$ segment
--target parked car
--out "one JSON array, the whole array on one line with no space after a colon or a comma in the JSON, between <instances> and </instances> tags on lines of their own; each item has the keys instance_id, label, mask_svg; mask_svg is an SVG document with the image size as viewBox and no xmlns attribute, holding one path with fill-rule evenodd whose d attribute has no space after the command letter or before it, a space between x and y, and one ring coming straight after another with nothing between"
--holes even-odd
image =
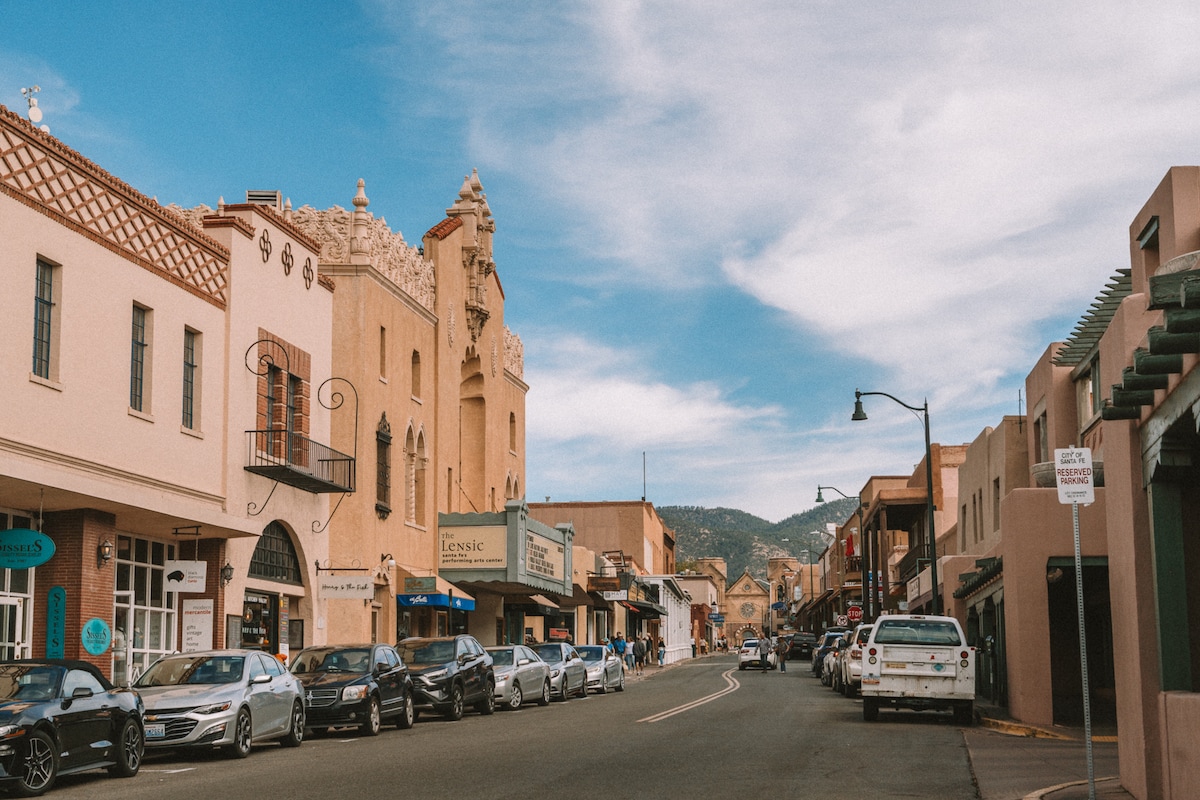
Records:
<instances>
[{"instance_id":1,"label":"parked car","mask_svg":"<svg viewBox=\"0 0 1200 800\"><path fill-rule=\"evenodd\" d=\"M878 619L865 645L861 689L864 721L876 721L880 707L915 709L950 709L957 724L972 725L974 716L975 648L968 646L961 625L954 617L930 615L888 615Z\"/></svg>"},{"instance_id":2,"label":"parked car","mask_svg":"<svg viewBox=\"0 0 1200 800\"><path fill-rule=\"evenodd\" d=\"M535 652L525 645L506 645L485 648L492 658L495 677L495 698L500 707L512 710L519 709L525 700L536 698L538 705L549 705L551 698L550 666Z\"/></svg>"},{"instance_id":3,"label":"parked car","mask_svg":"<svg viewBox=\"0 0 1200 800\"><path fill-rule=\"evenodd\" d=\"M392 645L380 643L353 645L331 645L310 647L303 650L292 659L291 670L304 686L308 727L315 732L324 733L329 727L355 725L366 735L377 735L384 721L394 722L401 729L411 728L414 721L413 685L406 666Z\"/></svg>"},{"instance_id":4,"label":"parked car","mask_svg":"<svg viewBox=\"0 0 1200 800\"><path fill-rule=\"evenodd\" d=\"M143 755L143 704L138 694L127 689L117 689L93 666L84 662L53 660L0 661L0 774L0 785L20 796L39 796L51 788L59 776L105 767L113 777L132 777L138 773Z\"/></svg>"},{"instance_id":5,"label":"parked car","mask_svg":"<svg viewBox=\"0 0 1200 800\"><path fill-rule=\"evenodd\" d=\"M842 627L830 627L818 638L812 652L811 671L814 676L821 677L823 668L825 655L840 636L848 628Z\"/></svg>"},{"instance_id":6,"label":"parked car","mask_svg":"<svg viewBox=\"0 0 1200 800\"><path fill-rule=\"evenodd\" d=\"M587 673L587 688L602 694L606 693L610 688L619 692L624 690L624 672L619 658L603 645L581 645L575 649L583 660Z\"/></svg>"},{"instance_id":7,"label":"parked car","mask_svg":"<svg viewBox=\"0 0 1200 800\"><path fill-rule=\"evenodd\" d=\"M551 685L552 695L564 701L573 696L580 697L587 697L587 670L581 657L573 646L564 642L551 642L535 645L536 652L549 665L551 672Z\"/></svg>"},{"instance_id":8,"label":"parked car","mask_svg":"<svg viewBox=\"0 0 1200 800\"><path fill-rule=\"evenodd\" d=\"M840 647L844 646L849 632L843 631L835 636L831 644L825 651L822 661L822 666L820 675L821 683L832 688L836 691L836 687L834 683L837 669L837 656Z\"/></svg>"},{"instance_id":9,"label":"parked car","mask_svg":"<svg viewBox=\"0 0 1200 800\"><path fill-rule=\"evenodd\" d=\"M762 661L759 649L759 639L751 638L743 641L738 653L738 665L740 671L749 668L762 668ZM773 649L768 654L767 669L775 669L778 664L778 656Z\"/></svg>"},{"instance_id":10,"label":"parked car","mask_svg":"<svg viewBox=\"0 0 1200 800\"><path fill-rule=\"evenodd\" d=\"M861 679L863 648L874 626L870 624L864 623L858 625L850 635L844 638L845 646L840 648L838 652L838 678L836 689L849 698L857 698L861 685Z\"/></svg>"},{"instance_id":11,"label":"parked car","mask_svg":"<svg viewBox=\"0 0 1200 800\"><path fill-rule=\"evenodd\" d=\"M421 638L412 636L397 644L396 650L409 669L415 689L415 715L426 709L435 711L449 720L456 721L462 718L466 705L472 705L480 714L489 715L495 711L495 688L496 682L492 658L472 635L460 634L453 636Z\"/></svg>"},{"instance_id":12,"label":"parked car","mask_svg":"<svg viewBox=\"0 0 1200 800\"><path fill-rule=\"evenodd\" d=\"M793 634L793 641L792 648L788 655L788 661L811 661L812 655L812 651L816 638L815 634L801 631Z\"/></svg>"},{"instance_id":13,"label":"parked car","mask_svg":"<svg viewBox=\"0 0 1200 800\"><path fill-rule=\"evenodd\" d=\"M278 739L283 746L295 747L302 743L306 724L303 688L297 678L269 653L248 649L230 649L172 654L161 657L146 670L133 686L145 702L145 734L147 748L221 747L234 757L243 758L249 755L253 744Z\"/></svg>"}]
</instances>

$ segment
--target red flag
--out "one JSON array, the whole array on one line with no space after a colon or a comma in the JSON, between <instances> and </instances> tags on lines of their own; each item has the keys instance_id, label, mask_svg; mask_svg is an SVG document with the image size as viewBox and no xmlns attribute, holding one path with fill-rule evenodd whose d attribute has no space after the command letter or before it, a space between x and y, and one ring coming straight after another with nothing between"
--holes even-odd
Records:
<instances>
[{"instance_id":1,"label":"red flag","mask_svg":"<svg viewBox=\"0 0 1200 800\"><path fill-rule=\"evenodd\" d=\"M853 531L847 534L845 541L846 546L845 555L852 558L855 554L855 550L853 542Z\"/></svg>"}]
</instances>

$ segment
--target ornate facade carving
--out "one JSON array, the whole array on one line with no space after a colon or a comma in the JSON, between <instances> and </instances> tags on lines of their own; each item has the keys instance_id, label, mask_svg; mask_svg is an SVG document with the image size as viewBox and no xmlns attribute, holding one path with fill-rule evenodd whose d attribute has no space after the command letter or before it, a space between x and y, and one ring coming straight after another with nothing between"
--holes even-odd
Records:
<instances>
[{"instance_id":1,"label":"ornate facade carving","mask_svg":"<svg viewBox=\"0 0 1200 800\"><path fill-rule=\"evenodd\" d=\"M392 283L429 311L433 312L436 293L436 282L433 262L425 258L418 249L407 244L401 233L390 230L384 218L368 217L365 234L354 241L356 253L360 248L367 255L371 264ZM321 263L346 263L350 260L353 223L352 213L338 206L322 211L306 205L293 212L292 222L321 244Z\"/></svg>"},{"instance_id":2,"label":"ornate facade carving","mask_svg":"<svg viewBox=\"0 0 1200 800\"><path fill-rule=\"evenodd\" d=\"M523 362L524 358L523 343L519 336L505 325L504 332L504 369L523 381Z\"/></svg>"}]
</instances>

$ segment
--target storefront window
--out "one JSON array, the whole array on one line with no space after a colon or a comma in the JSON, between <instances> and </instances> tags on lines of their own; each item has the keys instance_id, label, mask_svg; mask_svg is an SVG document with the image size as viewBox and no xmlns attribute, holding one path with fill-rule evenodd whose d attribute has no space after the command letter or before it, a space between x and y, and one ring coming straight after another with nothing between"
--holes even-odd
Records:
<instances>
[{"instance_id":1,"label":"storefront window","mask_svg":"<svg viewBox=\"0 0 1200 800\"><path fill-rule=\"evenodd\" d=\"M32 569L0 569L0 659L27 658L31 656L30 638L32 621ZM31 529L34 521L28 516L0 512L0 530L15 528Z\"/></svg>"},{"instance_id":2,"label":"storefront window","mask_svg":"<svg viewBox=\"0 0 1200 800\"><path fill-rule=\"evenodd\" d=\"M164 563L168 559L175 559L175 545L119 535L116 558L116 591L114 597L113 679L116 684L123 685L136 679L147 666L160 656L175 651L176 593L165 591Z\"/></svg>"}]
</instances>

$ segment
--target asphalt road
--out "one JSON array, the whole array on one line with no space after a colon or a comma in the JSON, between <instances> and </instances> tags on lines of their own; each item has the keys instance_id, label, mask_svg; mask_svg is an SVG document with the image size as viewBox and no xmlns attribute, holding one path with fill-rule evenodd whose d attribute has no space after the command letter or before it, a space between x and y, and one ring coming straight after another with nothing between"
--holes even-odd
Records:
<instances>
[{"instance_id":1,"label":"asphalt road","mask_svg":"<svg viewBox=\"0 0 1200 800\"><path fill-rule=\"evenodd\" d=\"M409 732L388 728L375 738L340 732L309 740L296 750L265 743L242 761L208 753L151 753L135 779L112 779L100 772L62 778L51 796L65 800L160 800L164 797L287 798L421 797L558 798L582 796L612 798L736 797L773 798L863 797L978 799L962 732L947 715L884 711L875 725L862 722L861 703L834 694L798 665L787 673L736 670L735 656L717 656L685 662L628 682L626 691L481 716L473 712L457 723L426 715Z\"/></svg>"}]
</instances>

